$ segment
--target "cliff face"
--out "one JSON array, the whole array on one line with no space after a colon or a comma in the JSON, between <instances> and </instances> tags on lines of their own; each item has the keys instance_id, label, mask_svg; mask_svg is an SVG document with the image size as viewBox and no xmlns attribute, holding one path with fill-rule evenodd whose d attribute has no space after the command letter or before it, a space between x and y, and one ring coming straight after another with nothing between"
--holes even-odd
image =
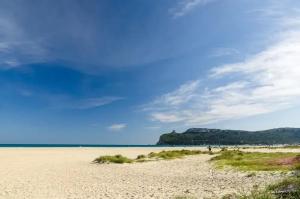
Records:
<instances>
[{"instance_id":1,"label":"cliff face","mask_svg":"<svg viewBox=\"0 0 300 199\"><path fill-rule=\"evenodd\" d=\"M261 131L253 131L231 130L212 129L202 128L191 128L182 133L178 133L174 132L161 135L159 140L157 144L160 145L202 145L206 144L215 145L233 145L246 144L257 145L288 144L296 144L300 143L300 128L280 128Z\"/></svg>"}]
</instances>

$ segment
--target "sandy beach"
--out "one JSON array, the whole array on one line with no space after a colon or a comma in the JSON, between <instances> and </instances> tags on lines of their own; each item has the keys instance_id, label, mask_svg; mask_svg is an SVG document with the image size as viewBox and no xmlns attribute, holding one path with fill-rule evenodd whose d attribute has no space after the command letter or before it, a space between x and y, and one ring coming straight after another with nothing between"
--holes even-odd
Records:
<instances>
[{"instance_id":1,"label":"sandy beach","mask_svg":"<svg viewBox=\"0 0 300 199\"><path fill-rule=\"evenodd\" d=\"M51 198L56 199L117 198L175 198L179 196L188 196L196 198L219 198L223 195L230 193L244 193L250 191L254 185L263 186L267 183L271 183L281 178L280 174L262 173L251 177L247 177L247 173L230 170L216 170L208 160L213 156L204 154L192 156L181 159L156 161L143 163L125 164L92 164L92 160L101 155L108 155L121 154L125 156L133 158L140 154L147 154L153 151L169 150L166 148L150 148L145 147L143 148L0 148L0 199L17 199L21 198L30 199L44 199Z\"/></svg>"}]
</instances>

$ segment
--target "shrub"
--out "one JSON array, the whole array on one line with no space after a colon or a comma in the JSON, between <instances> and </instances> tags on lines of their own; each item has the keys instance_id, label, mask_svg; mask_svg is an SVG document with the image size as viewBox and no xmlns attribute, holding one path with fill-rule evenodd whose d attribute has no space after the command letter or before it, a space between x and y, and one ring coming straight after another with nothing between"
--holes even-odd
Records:
<instances>
[{"instance_id":1,"label":"shrub","mask_svg":"<svg viewBox=\"0 0 300 199\"><path fill-rule=\"evenodd\" d=\"M286 179L276 184L268 186L268 190L272 191L274 194L280 198L286 198L293 199L300 198L300 178L296 177L291 177Z\"/></svg>"},{"instance_id":2,"label":"shrub","mask_svg":"<svg viewBox=\"0 0 300 199\"><path fill-rule=\"evenodd\" d=\"M267 191L261 191L255 190L253 191L252 191L250 195L244 195L237 198L241 199L276 199L276 197L271 193Z\"/></svg>"},{"instance_id":3,"label":"shrub","mask_svg":"<svg viewBox=\"0 0 300 199\"><path fill-rule=\"evenodd\" d=\"M142 155L138 155L136 159L140 160L141 159L145 159L147 157L145 155L141 154Z\"/></svg>"},{"instance_id":4,"label":"shrub","mask_svg":"<svg viewBox=\"0 0 300 199\"><path fill-rule=\"evenodd\" d=\"M167 151L163 151L156 153L152 152L148 154L149 159L150 158L165 159L169 159L180 158L189 155L195 155L203 153L205 153L198 150L187 150L181 149L183 150L175 150Z\"/></svg>"},{"instance_id":5,"label":"shrub","mask_svg":"<svg viewBox=\"0 0 300 199\"><path fill-rule=\"evenodd\" d=\"M101 156L95 159L93 162L102 164L105 163L120 163L118 164L127 163L132 163L133 161L133 160L128 158L121 155L117 155L113 156Z\"/></svg>"}]
</instances>

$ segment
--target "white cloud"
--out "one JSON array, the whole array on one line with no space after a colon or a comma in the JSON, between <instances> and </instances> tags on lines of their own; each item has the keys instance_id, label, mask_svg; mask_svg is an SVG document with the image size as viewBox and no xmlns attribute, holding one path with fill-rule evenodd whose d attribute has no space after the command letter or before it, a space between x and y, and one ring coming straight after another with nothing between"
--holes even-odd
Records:
<instances>
[{"instance_id":1,"label":"white cloud","mask_svg":"<svg viewBox=\"0 0 300 199\"><path fill-rule=\"evenodd\" d=\"M178 122L186 120L185 119L185 118L178 114L176 113L178 112L166 112L168 113L160 112L155 112L151 114L152 117L154 121L158 121L166 123Z\"/></svg>"},{"instance_id":2,"label":"white cloud","mask_svg":"<svg viewBox=\"0 0 300 199\"><path fill-rule=\"evenodd\" d=\"M180 0L176 6L170 9L169 8L169 13L175 18L181 17L192 11L194 9L199 6L205 6L205 5L214 1L216 0Z\"/></svg>"},{"instance_id":3,"label":"white cloud","mask_svg":"<svg viewBox=\"0 0 300 199\"><path fill-rule=\"evenodd\" d=\"M219 66L212 69L209 76L201 80L220 86L208 87L201 87L198 80L184 84L179 88L156 99L146 110L150 111L150 115L152 120L164 123L181 122L187 125L202 125L226 120L237 119L272 112L289 108L299 105L300 89L300 28L295 28L293 21L293 29L280 34L275 43L253 56L248 58L242 62Z\"/></svg>"},{"instance_id":4,"label":"white cloud","mask_svg":"<svg viewBox=\"0 0 300 199\"><path fill-rule=\"evenodd\" d=\"M151 103L145 106L144 109L145 110L151 109L151 110L155 109L156 105L162 105L175 107L179 105L184 104L188 102L194 97L196 89L197 90L198 89L200 81L198 79L197 81L193 81L182 85L176 90L172 92L166 94L160 97Z\"/></svg>"},{"instance_id":5,"label":"white cloud","mask_svg":"<svg viewBox=\"0 0 300 199\"><path fill-rule=\"evenodd\" d=\"M113 131L120 131L127 127L127 124L121 123L119 124L113 124L107 128L110 130Z\"/></svg>"}]
</instances>

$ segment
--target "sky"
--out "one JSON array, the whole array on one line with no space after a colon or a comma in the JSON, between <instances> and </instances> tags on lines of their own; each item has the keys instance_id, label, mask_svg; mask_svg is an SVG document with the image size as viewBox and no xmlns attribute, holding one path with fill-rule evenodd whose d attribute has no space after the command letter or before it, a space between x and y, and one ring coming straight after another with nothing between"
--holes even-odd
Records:
<instances>
[{"instance_id":1,"label":"sky","mask_svg":"<svg viewBox=\"0 0 300 199\"><path fill-rule=\"evenodd\" d=\"M219 128L226 129L259 130L281 127L300 127L300 1L296 0L165 0L161 1L137 0L126 1L122 0L62 0L58 1L48 0L0 0L0 143L49 144L155 144L161 134L174 130L182 132L189 128Z\"/></svg>"}]
</instances>

